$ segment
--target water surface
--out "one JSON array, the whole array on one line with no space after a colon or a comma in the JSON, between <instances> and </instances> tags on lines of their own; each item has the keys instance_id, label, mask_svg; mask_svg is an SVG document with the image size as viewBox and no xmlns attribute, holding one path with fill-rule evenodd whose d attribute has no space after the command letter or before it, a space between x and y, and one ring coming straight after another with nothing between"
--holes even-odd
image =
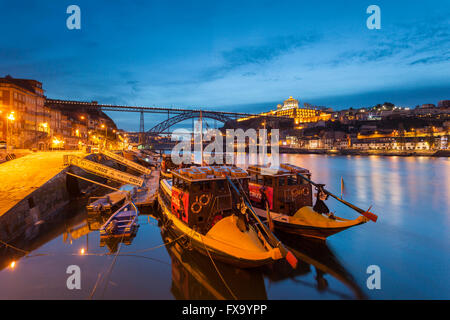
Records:
<instances>
[{"instance_id":1,"label":"water surface","mask_svg":"<svg viewBox=\"0 0 450 320\"><path fill-rule=\"evenodd\" d=\"M325 245L289 236L279 236L290 247L300 260L298 268L292 271L284 261L261 269L241 270L217 263L218 272L209 259L184 248L182 243L174 242L166 247L160 244L173 240L168 233L162 233L155 219L146 215L139 216L140 227L136 237L125 243L114 241L102 244L97 230L102 221L87 221L83 200L70 205L57 219L33 226L28 232L33 241L23 241L16 246L31 252L26 256L16 250L0 248L0 299L233 299L351 299L358 298L381 299L450 299L449 279L450 183L450 161L445 158L305 155L282 155L282 162L289 162L310 169L314 181L326 184L329 190L339 193L341 176L345 180L345 199L367 210L370 205L379 218L376 223L369 222L330 237ZM68 265L79 265L82 274L80 290L68 290L66 286ZM367 269L372 264L381 268L381 290L370 290L366 287ZM347 218L355 218L357 213L331 199L326 202L337 215ZM15 260L14 269L9 265Z\"/></svg>"}]
</instances>

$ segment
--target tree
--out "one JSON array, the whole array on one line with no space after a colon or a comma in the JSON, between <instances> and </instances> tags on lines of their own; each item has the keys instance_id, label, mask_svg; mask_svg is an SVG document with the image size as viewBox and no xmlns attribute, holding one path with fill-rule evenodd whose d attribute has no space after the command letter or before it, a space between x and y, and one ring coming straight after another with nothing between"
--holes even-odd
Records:
<instances>
[{"instance_id":1,"label":"tree","mask_svg":"<svg viewBox=\"0 0 450 320\"><path fill-rule=\"evenodd\" d=\"M405 136L405 132L404 125L401 121L398 126L398 137L397 141L399 145L401 150L404 150L405 148L405 143L406 141Z\"/></svg>"},{"instance_id":2,"label":"tree","mask_svg":"<svg viewBox=\"0 0 450 320\"><path fill-rule=\"evenodd\" d=\"M435 147L435 140L434 131L434 127L430 125L430 126L427 127L426 132L427 133L426 137L426 141L428 144L430 149L434 149Z\"/></svg>"}]
</instances>

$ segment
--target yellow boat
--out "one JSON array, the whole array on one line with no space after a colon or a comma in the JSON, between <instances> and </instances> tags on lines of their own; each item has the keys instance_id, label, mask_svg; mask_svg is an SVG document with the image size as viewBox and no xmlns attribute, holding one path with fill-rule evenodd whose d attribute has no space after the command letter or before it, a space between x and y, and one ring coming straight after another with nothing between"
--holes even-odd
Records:
<instances>
[{"instance_id":1,"label":"yellow boat","mask_svg":"<svg viewBox=\"0 0 450 320\"><path fill-rule=\"evenodd\" d=\"M288 164L281 164L279 168L273 169L259 165L255 165L249 166L247 170L251 178L249 184L250 200L254 206L254 210L258 216L268 219L267 210L268 205L271 219L275 228L281 231L306 237L310 237L325 240L327 237L352 227L365 223L370 220L366 217L360 216L355 219L350 220L333 215L324 215L314 210L313 205L313 185L300 176L301 175L310 179L311 173L307 169Z\"/></svg>"},{"instance_id":2,"label":"yellow boat","mask_svg":"<svg viewBox=\"0 0 450 320\"><path fill-rule=\"evenodd\" d=\"M219 260L243 268L261 266L282 258L282 254L279 248L271 245L260 225L250 218L238 208L240 204L236 196L232 194L226 176L248 189L248 176L247 172L237 167L219 166L194 167L172 170L172 179L161 179L158 195L158 202L161 208L163 228L169 228L179 237L183 237L188 240L192 248L214 260Z\"/></svg>"}]
</instances>

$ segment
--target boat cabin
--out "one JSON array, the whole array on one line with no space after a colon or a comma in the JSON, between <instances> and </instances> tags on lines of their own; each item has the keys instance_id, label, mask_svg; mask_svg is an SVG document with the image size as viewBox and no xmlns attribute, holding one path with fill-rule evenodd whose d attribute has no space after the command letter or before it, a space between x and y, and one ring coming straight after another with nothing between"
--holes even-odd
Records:
<instances>
[{"instance_id":1,"label":"boat cabin","mask_svg":"<svg viewBox=\"0 0 450 320\"><path fill-rule=\"evenodd\" d=\"M191 228L205 235L213 225L223 218L231 214L236 208L237 198L231 191L226 177L228 176L241 186L248 195L248 181L249 177L246 171L240 168L232 166L190 166L192 167L172 170L172 180L170 205L172 213L187 224Z\"/></svg>"},{"instance_id":2,"label":"boat cabin","mask_svg":"<svg viewBox=\"0 0 450 320\"><path fill-rule=\"evenodd\" d=\"M300 208L306 206L312 206L312 185L296 174L299 173L310 179L311 173L307 169L288 164L281 164L279 168L272 169L266 166L256 165L252 165L248 167L247 171L250 176L249 186L250 200L254 206L265 210L267 208L263 202L262 191L266 196L271 211L288 215L292 215Z\"/></svg>"}]
</instances>

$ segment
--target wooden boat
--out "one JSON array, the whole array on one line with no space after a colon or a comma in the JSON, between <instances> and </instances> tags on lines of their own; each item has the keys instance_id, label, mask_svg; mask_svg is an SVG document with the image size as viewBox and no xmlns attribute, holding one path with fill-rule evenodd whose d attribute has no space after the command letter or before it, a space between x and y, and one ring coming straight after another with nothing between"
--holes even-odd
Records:
<instances>
[{"instance_id":1,"label":"wooden boat","mask_svg":"<svg viewBox=\"0 0 450 320\"><path fill-rule=\"evenodd\" d=\"M244 189L248 188L248 174L240 168L223 166L207 167L193 167L188 168L172 170L173 179L161 179L158 195L158 200L161 210L163 228L169 228L179 237L185 238L194 249L214 260L218 260L240 267L255 267L270 263L283 257L280 248L270 245L262 230L260 225L249 219L247 215L238 209L239 200L231 191L227 178L242 185Z\"/></svg>"},{"instance_id":2,"label":"wooden boat","mask_svg":"<svg viewBox=\"0 0 450 320\"><path fill-rule=\"evenodd\" d=\"M106 214L111 214L123 205L127 196L127 191L115 191L100 197L90 197L88 201L88 205L86 207L87 211L89 215Z\"/></svg>"},{"instance_id":3,"label":"wooden boat","mask_svg":"<svg viewBox=\"0 0 450 320\"><path fill-rule=\"evenodd\" d=\"M162 178L171 179L172 177L172 172L170 171L189 167L191 166L188 164L183 163L178 165L173 162L170 154L163 154L162 157L161 162L161 166L160 177Z\"/></svg>"},{"instance_id":4,"label":"wooden boat","mask_svg":"<svg viewBox=\"0 0 450 320\"><path fill-rule=\"evenodd\" d=\"M313 209L313 190L312 185L300 176L300 174L310 179L311 173L307 169L288 164L281 164L279 168L273 169L259 165L255 165L249 166L247 170L250 176L249 189L250 199L255 208L255 211L258 216L268 219L266 206L262 199L263 197L262 192L266 195L270 211L270 217L273 222L275 229L288 233L325 240L328 237L351 227L362 224L368 221L367 217L361 216L353 220L346 219L333 215L328 216L317 212Z\"/></svg>"},{"instance_id":5,"label":"wooden boat","mask_svg":"<svg viewBox=\"0 0 450 320\"><path fill-rule=\"evenodd\" d=\"M129 200L125 205L120 208L105 222L100 229L100 238L109 237L129 237L133 236L136 232L138 227L137 220L139 212L136 206Z\"/></svg>"}]
</instances>

